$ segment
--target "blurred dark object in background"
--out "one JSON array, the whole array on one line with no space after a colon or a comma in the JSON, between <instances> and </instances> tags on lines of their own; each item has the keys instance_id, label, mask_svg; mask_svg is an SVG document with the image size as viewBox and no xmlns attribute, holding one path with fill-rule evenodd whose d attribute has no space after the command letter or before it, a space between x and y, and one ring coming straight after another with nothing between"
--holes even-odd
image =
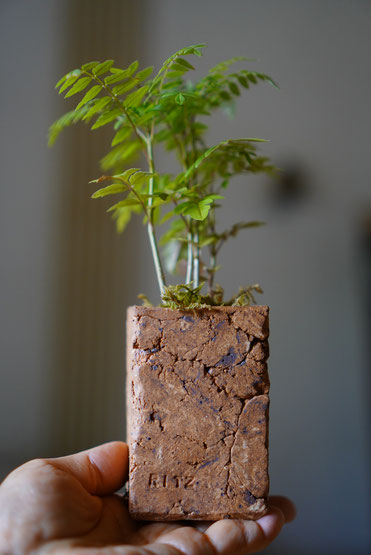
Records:
<instances>
[{"instance_id":1,"label":"blurred dark object in background","mask_svg":"<svg viewBox=\"0 0 371 555\"><path fill-rule=\"evenodd\" d=\"M278 160L277 165L281 170L273 180L269 188L269 195L271 201L276 209L295 209L298 203L306 201L311 192L308 182L308 177L302 167L293 163L282 164L282 166Z\"/></svg>"}]
</instances>

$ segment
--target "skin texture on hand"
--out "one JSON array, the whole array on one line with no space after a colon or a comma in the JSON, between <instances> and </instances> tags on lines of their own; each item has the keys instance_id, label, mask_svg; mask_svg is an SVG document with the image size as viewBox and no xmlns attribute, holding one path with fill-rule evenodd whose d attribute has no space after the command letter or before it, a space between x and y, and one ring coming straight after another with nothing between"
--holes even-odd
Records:
<instances>
[{"instance_id":1,"label":"skin texture on hand","mask_svg":"<svg viewBox=\"0 0 371 555\"><path fill-rule=\"evenodd\" d=\"M213 523L153 523L137 522L131 519L125 501L114 492L121 488L127 479L128 465L128 449L126 443L112 442L77 454L55 459L40 459L31 461L14 470L0 486L0 555L42 554L122 555L241 555L261 551L278 535L283 525L295 518L295 509L291 501L283 497L271 497L269 513L257 521L223 520Z\"/></svg>"}]
</instances>

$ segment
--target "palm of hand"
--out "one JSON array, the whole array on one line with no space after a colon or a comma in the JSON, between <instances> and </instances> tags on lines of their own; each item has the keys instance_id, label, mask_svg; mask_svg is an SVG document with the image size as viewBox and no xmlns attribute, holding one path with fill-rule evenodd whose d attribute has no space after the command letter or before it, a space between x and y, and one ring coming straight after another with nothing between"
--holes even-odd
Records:
<instances>
[{"instance_id":1,"label":"palm of hand","mask_svg":"<svg viewBox=\"0 0 371 555\"><path fill-rule=\"evenodd\" d=\"M127 472L127 446L121 443L111 443L80 454L58 459L32 461L14 471L0 487L0 553L80 553L108 555L112 553L126 555L170 555L183 553L193 555L250 553L262 549L277 535L285 521L292 517L292 508L284 499L276 498L276 507L272 507L271 513L258 522L226 520L212 524L207 523L194 527L178 523L139 523L132 520L125 504L120 496L113 494L125 481Z\"/></svg>"}]
</instances>

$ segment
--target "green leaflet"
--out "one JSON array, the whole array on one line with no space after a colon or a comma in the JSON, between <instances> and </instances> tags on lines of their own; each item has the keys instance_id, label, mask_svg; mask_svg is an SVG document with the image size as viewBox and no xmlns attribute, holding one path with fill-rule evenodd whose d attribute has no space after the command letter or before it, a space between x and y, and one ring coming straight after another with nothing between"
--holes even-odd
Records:
<instances>
[{"instance_id":1,"label":"green leaflet","mask_svg":"<svg viewBox=\"0 0 371 555\"><path fill-rule=\"evenodd\" d=\"M134 74L138 67L138 61L134 61L126 70L121 70L117 68L110 68L110 70L113 74L108 76L104 80L104 84L109 85L114 84L130 78Z\"/></svg>"},{"instance_id":2,"label":"green leaflet","mask_svg":"<svg viewBox=\"0 0 371 555\"><path fill-rule=\"evenodd\" d=\"M234 95L239 96L241 95L240 91L238 87L234 82L230 82L229 85L230 90Z\"/></svg>"},{"instance_id":3,"label":"green leaflet","mask_svg":"<svg viewBox=\"0 0 371 555\"><path fill-rule=\"evenodd\" d=\"M131 168L126 170L123 173L115 175L115 176L113 177L118 178L125 180L129 180L131 176L141 170L138 168Z\"/></svg>"},{"instance_id":4,"label":"green leaflet","mask_svg":"<svg viewBox=\"0 0 371 555\"><path fill-rule=\"evenodd\" d=\"M129 179L130 183L134 186L139 186L148 183L149 179L155 177L155 174L150 172L137 171L131 175Z\"/></svg>"},{"instance_id":5,"label":"green leaflet","mask_svg":"<svg viewBox=\"0 0 371 555\"><path fill-rule=\"evenodd\" d=\"M112 101L112 99L108 96L104 96L98 100L91 106L89 110L84 117L84 121L89 122L92 117L99 112L105 109Z\"/></svg>"},{"instance_id":6,"label":"green leaflet","mask_svg":"<svg viewBox=\"0 0 371 555\"><path fill-rule=\"evenodd\" d=\"M74 83L78 78L81 74L81 70L77 69L71 72L65 76L57 83L56 87L58 87L60 82L62 81L63 82L64 80L64 83L61 88L60 87L59 94L60 94Z\"/></svg>"},{"instance_id":7,"label":"green leaflet","mask_svg":"<svg viewBox=\"0 0 371 555\"><path fill-rule=\"evenodd\" d=\"M137 73L135 76L135 77L138 81L139 82L146 80L152 73L154 68L153 66L148 66L150 67L145 68Z\"/></svg>"},{"instance_id":8,"label":"green leaflet","mask_svg":"<svg viewBox=\"0 0 371 555\"><path fill-rule=\"evenodd\" d=\"M253 84L257 84L257 78L255 74L256 73L250 72L247 75L248 80L250 80Z\"/></svg>"},{"instance_id":9,"label":"green leaflet","mask_svg":"<svg viewBox=\"0 0 371 555\"><path fill-rule=\"evenodd\" d=\"M139 62L137 60L133 62L132 62L128 68L128 71L130 72L130 76L131 75L136 72L139 66Z\"/></svg>"},{"instance_id":10,"label":"green leaflet","mask_svg":"<svg viewBox=\"0 0 371 555\"><path fill-rule=\"evenodd\" d=\"M200 221L204 220L207 216L210 210L213 199L207 198L199 201L187 201L180 204L174 209L174 214L183 214L189 216L194 219Z\"/></svg>"},{"instance_id":11,"label":"green leaflet","mask_svg":"<svg viewBox=\"0 0 371 555\"><path fill-rule=\"evenodd\" d=\"M137 206L142 206L141 202L137 199L133 198L128 198L121 201L110 207L107 211L110 212L115 210L119 208Z\"/></svg>"},{"instance_id":12,"label":"green leaflet","mask_svg":"<svg viewBox=\"0 0 371 555\"><path fill-rule=\"evenodd\" d=\"M95 85L86 93L80 102L77 106L75 110L77 110L80 108L90 100L91 100L97 96L101 90L101 86L99 85Z\"/></svg>"},{"instance_id":13,"label":"green leaflet","mask_svg":"<svg viewBox=\"0 0 371 555\"><path fill-rule=\"evenodd\" d=\"M138 82L135 78L131 78L128 80L123 84L115 86L112 90L113 94L118 96L134 88L138 83Z\"/></svg>"},{"instance_id":14,"label":"green leaflet","mask_svg":"<svg viewBox=\"0 0 371 555\"><path fill-rule=\"evenodd\" d=\"M125 184L121 182L122 183L115 183L106 187L100 189L96 191L92 194L91 198L99 198L114 194L125 192L128 188Z\"/></svg>"},{"instance_id":15,"label":"green leaflet","mask_svg":"<svg viewBox=\"0 0 371 555\"><path fill-rule=\"evenodd\" d=\"M97 119L91 128L92 129L96 129L111 122L117 118L123 112L118 108L112 108L114 109L105 112L97 118Z\"/></svg>"},{"instance_id":16,"label":"green leaflet","mask_svg":"<svg viewBox=\"0 0 371 555\"><path fill-rule=\"evenodd\" d=\"M138 106L148 90L148 85L146 85L131 93L129 94L128 94L124 101L124 106L127 107L134 107Z\"/></svg>"},{"instance_id":17,"label":"green leaflet","mask_svg":"<svg viewBox=\"0 0 371 555\"><path fill-rule=\"evenodd\" d=\"M114 60L108 60L95 66L92 70L93 75L96 76L96 77L108 72L108 71L112 66L114 64Z\"/></svg>"},{"instance_id":18,"label":"green leaflet","mask_svg":"<svg viewBox=\"0 0 371 555\"><path fill-rule=\"evenodd\" d=\"M57 83L55 86L56 90L57 89L65 82L68 77L68 73L67 75L63 76Z\"/></svg>"},{"instance_id":19,"label":"green leaflet","mask_svg":"<svg viewBox=\"0 0 371 555\"><path fill-rule=\"evenodd\" d=\"M189 70L193 70L195 69L193 65L187 60L183 58L179 57L176 60L176 62L177 64L182 66Z\"/></svg>"},{"instance_id":20,"label":"green leaflet","mask_svg":"<svg viewBox=\"0 0 371 555\"><path fill-rule=\"evenodd\" d=\"M249 83L247 78L242 75L239 75L237 78L240 84L247 89L249 88Z\"/></svg>"},{"instance_id":21,"label":"green leaflet","mask_svg":"<svg viewBox=\"0 0 371 555\"><path fill-rule=\"evenodd\" d=\"M123 127L117 131L111 143L111 146L114 146L126 140L132 135L133 131L131 127L127 126L128 127Z\"/></svg>"},{"instance_id":22,"label":"green leaflet","mask_svg":"<svg viewBox=\"0 0 371 555\"><path fill-rule=\"evenodd\" d=\"M219 94L220 98L225 101L229 101L231 100L231 96L227 91L221 90Z\"/></svg>"},{"instance_id":23,"label":"green leaflet","mask_svg":"<svg viewBox=\"0 0 371 555\"><path fill-rule=\"evenodd\" d=\"M81 70L84 71L89 71L99 65L99 62L97 61L93 61L88 63L87 63L81 66Z\"/></svg>"},{"instance_id":24,"label":"green leaflet","mask_svg":"<svg viewBox=\"0 0 371 555\"><path fill-rule=\"evenodd\" d=\"M175 64L171 67L175 69L167 73L167 78L172 79L182 78L186 70L183 67L177 68Z\"/></svg>"},{"instance_id":25,"label":"green leaflet","mask_svg":"<svg viewBox=\"0 0 371 555\"><path fill-rule=\"evenodd\" d=\"M121 70L117 72L116 72L111 75L107 76L104 80L105 85L109 85L120 82L129 78L131 74L130 74L128 70Z\"/></svg>"},{"instance_id":26,"label":"green leaflet","mask_svg":"<svg viewBox=\"0 0 371 555\"><path fill-rule=\"evenodd\" d=\"M184 103L185 98L183 94L182 93L178 93L175 97L175 102L180 105L183 105Z\"/></svg>"},{"instance_id":27,"label":"green leaflet","mask_svg":"<svg viewBox=\"0 0 371 555\"><path fill-rule=\"evenodd\" d=\"M65 98L67 98L82 91L83 90L88 86L91 81L91 77L83 77L79 79L78 80L67 93L66 92Z\"/></svg>"}]
</instances>

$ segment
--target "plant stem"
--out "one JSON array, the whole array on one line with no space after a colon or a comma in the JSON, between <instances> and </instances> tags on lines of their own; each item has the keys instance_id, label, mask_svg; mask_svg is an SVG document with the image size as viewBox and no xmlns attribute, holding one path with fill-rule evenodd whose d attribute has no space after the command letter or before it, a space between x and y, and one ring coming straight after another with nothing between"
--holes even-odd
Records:
<instances>
[{"instance_id":1,"label":"plant stem","mask_svg":"<svg viewBox=\"0 0 371 555\"><path fill-rule=\"evenodd\" d=\"M148 214L147 218L148 220L147 227L152 253L156 274L161 296L163 293L166 285L164 273L157 243L155 231L153 223L153 207L154 177L152 176L149 181L148 194L150 195L148 199ZM149 167L149 171L153 174L155 170L153 155L152 137L149 137L146 142L147 146L147 156Z\"/></svg>"},{"instance_id":2,"label":"plant stem","mask_svg":"<svg viewBox=\"0 0 371 555\"><path fill-rule=\"evenodd\" d=\"M197 221L195 223L195 231L194 231L192 244L193 250L193 286L198 288L200 279L200 258L199 235L199 225ZM194 163L197 158L197 151L195 137L193 130L194 119L193 115L189 118L187 114L187 110L184 106L185 120L189 125L189 132L191 140L191 163ZM191 180L194 184L197 183L197 171L195 171L193 177ZM187 125L186 128L187 131Z\"/></svg>"},{"instance_id":3,"label":"plant stem","mask_svg":"<svg viewBox=\"0 0 371 555\"><path fill-rule=\"evenodd\" d=\"M217 262L217 248L214 242L210 246L210 264L208 282L208 294L212 299L214 294L213 290L215 273ZM209 216L209 227L211 235L216 235L215 222L215 209L211 209Z\"/></svg>"},{"instance_id":4,"label":"plant stem","mask_svg":"<svg viewBox=\"0 0 371 555\"><path fill-rule=\"evenodd\" d=\"M149 221L147 229L148 229L148 233L154 262L158 284L159 286L161 296L163 295L164 289L166 285L165 280L164 274L162 266L156 239L153 223Z\"/></svg>"},{"instance_id":5,"label":"plant stem","mask_svg":"<svg viewBox=\"0 0 371 555\"><path fill-rule=\"evenodd\" d=\"M199 285L199 262L200 256L199 239L198 226L196 223L196 230L194 234L194 244L195 242L194 250L193 277L194 287L198 287Z\"/></svg>"},{"instance_id":6,"label":"plant stem","mask_svg":"<svg viewBox=\"0 0 371 555\"><path fill-rule=\"evenodd\" d=\"M186 284L188 284L192 281L193 263L193 246L192 244L193 240L193 236L190 230L187 235L187 267L186 280Z\"/></svg>"}]
</instances>

